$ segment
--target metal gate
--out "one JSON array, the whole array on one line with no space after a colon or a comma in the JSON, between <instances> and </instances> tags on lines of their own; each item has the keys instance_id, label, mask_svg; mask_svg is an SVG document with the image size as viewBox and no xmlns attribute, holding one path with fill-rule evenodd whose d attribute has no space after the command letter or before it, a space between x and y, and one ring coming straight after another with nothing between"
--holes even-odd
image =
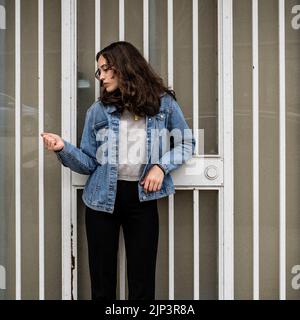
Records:
<instances>
[{"instance_id":1,"label":"metal gate","mask_svg":"<svg viewBox=\"0 0 300 320\"><path fill-rule=\"evenodd\" d=\"M89 280L83 218L84 207L80 195L87 179L58 164L55 154L44 150L39 134L44 131L57 133L75 145L79 145L85 112L99 95L98 82L94 79L95 53L110 42L125 39L136 45L168 85L175 89L182 110L197 139L196 154L187 164L172 173L176 190L175 195L159 200L160 228L157 274L157 299L299 299L300 241L299 194L299 117L300 3L296 0L47 0L0 0L0 146L2 151L0 155L0 299L89 299ZM120 242L118 284L118 298L126 299L126 261L122 232Z\"/></svg>"}]
</instances>

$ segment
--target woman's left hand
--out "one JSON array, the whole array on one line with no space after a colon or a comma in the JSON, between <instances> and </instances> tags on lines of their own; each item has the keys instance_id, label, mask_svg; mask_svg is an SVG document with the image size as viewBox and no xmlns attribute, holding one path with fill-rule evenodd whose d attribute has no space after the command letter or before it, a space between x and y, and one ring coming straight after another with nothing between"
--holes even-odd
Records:
<instances>
[{"instance_id":1,"label":"woman's left hand","mask_svg":"<svg viewBox=\"0 0 300 320\"><path fill-rule=\"evenodd\" d=\"M160 190L161 188L164 177L164 173L162 169L157 165L154 165L149 171L144 179L142 180L141 185L144 185L144 188L145 192L154 192Z\"/></svg>"}]
</instances>

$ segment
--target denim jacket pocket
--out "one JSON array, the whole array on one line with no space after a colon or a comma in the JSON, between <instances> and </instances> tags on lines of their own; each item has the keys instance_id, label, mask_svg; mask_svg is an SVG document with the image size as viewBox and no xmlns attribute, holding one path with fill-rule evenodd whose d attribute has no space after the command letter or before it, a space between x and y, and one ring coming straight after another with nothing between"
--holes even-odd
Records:
<instances>
[{"instance_id":1,"label":"denim jacket pocket","mask_svg":"<svg viewBox=\"0 0 300 320\"><path fill-rule=\"evenodd\" d=\"M94 131L99 131L97 130L101 129L105 127L108 127L108 120L106 119L102 120L101 121L94 124L93 127Z\"/></svg>"}]
</instances>

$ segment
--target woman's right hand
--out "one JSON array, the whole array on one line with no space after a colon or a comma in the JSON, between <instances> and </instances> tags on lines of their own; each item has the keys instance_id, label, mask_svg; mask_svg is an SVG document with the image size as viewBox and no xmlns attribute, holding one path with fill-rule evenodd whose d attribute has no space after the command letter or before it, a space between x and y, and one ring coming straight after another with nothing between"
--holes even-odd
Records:
<instances>
[{"instance_id":1,"label":"woman's right hand","mask_svg":"<svg viewBox=\"0 0 300 320\"><path fill-rule=\"evenodd\" d=\"M64 143L62 138L58 135L51 133L42 132L41 135L43 137L44 145L47 150L54 151L59 151L63 149L64 147Z\"/></svg>"}]
</instances>

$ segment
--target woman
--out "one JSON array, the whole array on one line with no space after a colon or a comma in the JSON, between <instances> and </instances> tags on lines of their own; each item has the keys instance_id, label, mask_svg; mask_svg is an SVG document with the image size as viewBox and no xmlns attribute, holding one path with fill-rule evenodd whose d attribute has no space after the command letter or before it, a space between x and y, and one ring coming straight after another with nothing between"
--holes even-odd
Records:
<instances>
[{"instance_id":1,"label":"woman","mask_svg":"<svg viewBox=\"0 0 300 320\"><path fill-rule=\"evenodd\" d=\"M78 173L89 175L82 198L86 206L86 226L92 294L92 299L105 300L116 300L117 260L120 227L122 224L127 260L127 272L130 300L144 299L155 300L155 274L159 228L159 222L157 206L157 199L167 196L175 192L170 172L192 157L195 141L175 97L175 93L164 86L162 79L158 76L136 48L128 42L120 41L111 44L96 54L98 66L95 76L100 82L102 89L101 97L87 111L80 147L79 149L54 133L41 133L47 150L55 151L60 162L65 166Z\"/></svg>"}]
</instances>

